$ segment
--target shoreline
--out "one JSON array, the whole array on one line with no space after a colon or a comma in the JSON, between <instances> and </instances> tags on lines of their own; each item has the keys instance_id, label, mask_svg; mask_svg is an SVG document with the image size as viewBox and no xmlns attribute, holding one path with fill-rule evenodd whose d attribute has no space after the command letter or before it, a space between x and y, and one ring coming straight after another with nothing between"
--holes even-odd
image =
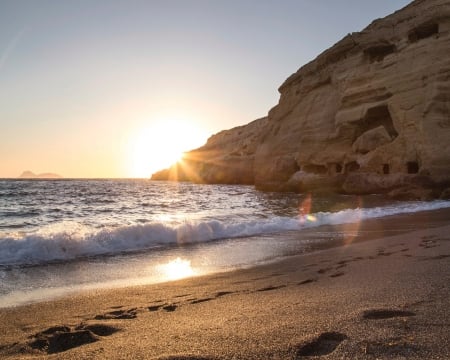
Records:
<instances>
[{"instance_id":1,"label":"shoreline","mask_svg":"<svg viewBox=\"0 0 450 360\"><path fill-rule=\"evenodd\" d=\"M334 247L320 248L254 267L164 283L105 290L93 290L49 301L9 308L0 309L0 356L7 358L21 358L35 355L62 358L175 358L182 355L187 359L265 358L296 359L308 354L330 358L444 358L450 356L450 346L447 335L450 322L449 302L450 210L443 210L366 220L357 228L340 225L343 234ZM356 232L358 236L351 238L344 235Z\"/></svg>"},{"instance_id":2,"label":"shoreline","mask_svg":"<svg viewBox=\"0 0 450 360\"><path fill-rule=\"evenodd\" d=\"M109 261L115 257L101 255L90 258L71 259L67 261L58 261L41 264L20 266L28 272L22 276L32 276L31 271L45 272L48 279L63 273L62 279L67 278L63 283L44 283L41 288L38 283L29 282L30 287L18 288L0 297L0 309L59 299L85 292L99 290L118 289L134 286L155 285L177 280L173 273L164 274L163 269L180 259L181 266L188 264L189 277L179 276L179 279L231 272L279 262L291 256L303 255L313 252L346 245L355 242L371 240L381 236L394 235L422 228L445 224L450 215L450 207L431 210L424 210L413 213L402 213L375 218L369 218L354 223L324 224L316 226L308 226L302 229L244 237L174 246L167 249L163 256L152 257L153 252L138 251L126 254L129 258L122 264L116 263L116 275L125 274L129 276L105 279L101 268L95 268L103 281L95 281L94 277L90 281L77 282L76 277L87 279L85 276L89 273L90 265L89 259ZM228 256L231 251L237 257L242 252L247 255L246 263L236 264L230 259L218 265L205 267L204 262L214 263L214 259ZM153 266L151 272L147 272L146 260ZM263 252L255 257L247 252L253 250L257 253ZM127 263L132 264L137 261L142 265L130 267ZM216 250L205 250L212 245ZM10 277L21 277L20 273ZM71 275L76 278L70 283ZM234 248L227 251L228 245ZM139 276L143 271L148 274ZM158 276L154 271L161 271ZM129 267L136 273L131 273Z\"/></svg>"}]
</instances>

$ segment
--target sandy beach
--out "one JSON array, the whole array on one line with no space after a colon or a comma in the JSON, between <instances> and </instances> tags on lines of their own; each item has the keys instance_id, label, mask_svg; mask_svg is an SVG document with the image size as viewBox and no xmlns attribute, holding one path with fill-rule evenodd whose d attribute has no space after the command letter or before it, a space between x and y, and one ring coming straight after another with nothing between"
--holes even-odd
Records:
<instances>
[{"instance_id":1,"label":"sandy beach","mask_svg":"<svg viewBox=\"0 0 450 360\"><path fill-rule=\"evenodd\" d=\"M450 359L450 312L449 308L450 288L450 210L438 211L374 219L358 224L339 226L341 236L328 248L301 255L296 255L256 267L162 284L118 289L91 291L51 301L0 310L0 357L7 359L32 358L77 359L103 358L108 359L299 359L305 357L334 359Z\"/></svg>"}]
</instances>

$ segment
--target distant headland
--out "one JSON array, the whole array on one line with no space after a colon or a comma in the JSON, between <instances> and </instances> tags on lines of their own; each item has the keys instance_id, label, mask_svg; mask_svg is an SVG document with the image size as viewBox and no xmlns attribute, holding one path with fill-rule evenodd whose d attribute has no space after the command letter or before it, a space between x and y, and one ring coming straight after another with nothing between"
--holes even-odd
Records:
<instances>
[{"instance_id":1,"label":"distant headland","mask_svg":"<svg viewBox=\"0 0 450 360\"><path fill-rule=\"evenodd\" d=\"M25 179L59 179L64 178L60 175L55 173L46 173L36 174L28 170L23 172L22 173L18 178Z\"/></svg>"}]
</instances>

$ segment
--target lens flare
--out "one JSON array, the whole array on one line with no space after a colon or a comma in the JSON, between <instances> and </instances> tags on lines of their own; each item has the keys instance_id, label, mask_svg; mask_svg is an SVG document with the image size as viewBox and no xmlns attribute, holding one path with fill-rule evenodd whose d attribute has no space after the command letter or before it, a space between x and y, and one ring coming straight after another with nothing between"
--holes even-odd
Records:
<instances>
[{"instance_id":1,"label":"lens flare","mask_svg":"<svg viewBox=\"0 0 450 360\"><path fill-rule=\"evenodd\" d=\"M304 223L305 222L313 222L318 221L316 217L310 213L311 211L312 203L312 199L310 194L308 194L304 200L301 203L299 207L299 214L300 222Z\"/></svg>"}]
</instances>

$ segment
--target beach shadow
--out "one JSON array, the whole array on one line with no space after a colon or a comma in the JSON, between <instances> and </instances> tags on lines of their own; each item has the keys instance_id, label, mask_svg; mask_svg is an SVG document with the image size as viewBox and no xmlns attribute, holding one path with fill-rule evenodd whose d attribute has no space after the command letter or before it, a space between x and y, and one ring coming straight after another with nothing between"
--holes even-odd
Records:
<instances>
[{"instance_id":1,"label":"beach shadow","mask_svg":"<svg viewBox=\"0 0 450 360\"><path fill-rule=\"evenodd\" d=\"M315 356L322 356L327 355L335 351L339 344L345 340L347 336L341 333L335 332L326 332L321 334L315 339L310 342L301 345L297 347L295 355L295 359L299 359L304 357Z\"/></svg>"}]
</instances>

